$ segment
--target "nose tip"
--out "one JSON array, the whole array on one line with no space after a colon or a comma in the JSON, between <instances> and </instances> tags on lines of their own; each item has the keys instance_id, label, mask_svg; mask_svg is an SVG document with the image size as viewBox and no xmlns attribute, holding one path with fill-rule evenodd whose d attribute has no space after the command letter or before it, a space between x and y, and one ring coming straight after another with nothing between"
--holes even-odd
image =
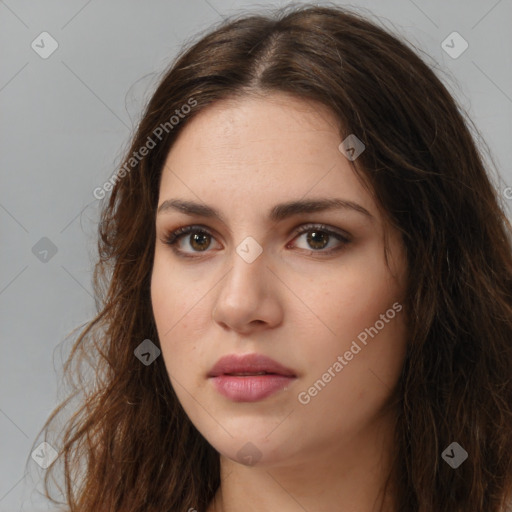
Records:
<instances>
[{"instance_id":1,"label":"nose tip","mask_svg":"<svg viewBox=\"0 0 512 512\"><path fill-rule=\"evenodd\" d=\"M278 325L281 321L283 310L280 304L278 291L272 291L271 286L275 282L274 275L265 265L258 265L256 262L249 264L244 260L234 264L230 271L231 275L223 282L220 292L212 310L212 321L220 325L224 328L230 328L243 335L257 329Z\"/></svg>"}]
</instances>

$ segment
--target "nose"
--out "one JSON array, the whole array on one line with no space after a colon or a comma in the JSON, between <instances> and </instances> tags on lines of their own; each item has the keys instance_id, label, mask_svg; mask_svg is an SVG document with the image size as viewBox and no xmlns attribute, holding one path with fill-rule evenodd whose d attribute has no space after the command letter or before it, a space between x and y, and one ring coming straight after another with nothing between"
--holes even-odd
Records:
<instances>
[{"instance_id":1,"label":"nose","mask_svg":"<svg viewBox=\"0 0 512 512\"><path fill-rule=\"evenodd\" d=\"M282 322L283 312L282 300L283 288L282 282L276 278L276 273L269 268L265 252L261 253L255 260L250 263L233 251L232 266L220 283L220 290L212 308L212 320L227 330L231 329L240 334L247 334L251 332L275 327Z\"/></svg>"}]
</instances>

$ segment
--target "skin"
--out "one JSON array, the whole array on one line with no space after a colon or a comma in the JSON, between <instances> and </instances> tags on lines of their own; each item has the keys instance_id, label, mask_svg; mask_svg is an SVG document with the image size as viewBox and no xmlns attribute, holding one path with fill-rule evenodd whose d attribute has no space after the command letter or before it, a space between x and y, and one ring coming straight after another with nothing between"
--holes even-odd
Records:
<instances>
[{"instance_id":1,"label":"skin","mask_svg":"<svg viewBox=\"0 0 512 512\"><path fill-rule=\"evenodd\" d=\"M221 455L221 486L208 511L245 511L318 512L325 511L368 512L378 510L380 490L388 473L396 418L393 406L386 409L402 368L407 340L404 309L396 314L365 346L338 373L305 405L298 400L298 393L306 391L347 351L363 330L372 326L397 302L401 305L406 283L406 260L400 236L388 226L373 199L356 176L349 161L338 148L341 141L334 116L325 106L280 93L219 101L206 108L184 128L169 153L162 174L158 204L174 197L209 204L220 211L225 221L169 210L156 215L157 236L151 286L152 305L166 368L179 399L193 424ZM221 356L232 354L263 353L295 371L297 378L286 388L256 403L233 402L216 391L206 374ZM349 209L302 214L276 222L269 221L266 214L275 204L292 200L336 197L353 201L368 210L372 218ZM184 235L176 246L197 259L179 257L163 240L167 233L183 226L200 224L213 234L195 243L191 234ZM309 223L321 223L350 235L352 241L344 246L334 237L325 235L308 244L307 233L296 235L296 228ZM264 251L250 264L237 254L236 247L250 235ZM254 465L242 464L236 453L250 441L262 458ZM389 268L384 259L384 229L388 229ZM384 511L394 511L391 497L386 497ZM329 255L326 251L335 247L342 247Z\"/></svg>"}]
</instances>

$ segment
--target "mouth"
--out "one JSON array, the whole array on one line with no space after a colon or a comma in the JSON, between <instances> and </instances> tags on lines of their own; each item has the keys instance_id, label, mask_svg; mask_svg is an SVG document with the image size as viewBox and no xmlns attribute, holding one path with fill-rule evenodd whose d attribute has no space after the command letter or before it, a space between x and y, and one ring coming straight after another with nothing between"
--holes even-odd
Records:
<instances>
[{"instance_id":1,"label":"mouth","mask_svg":"<svg viewBox=\"0 0 512 512\"><path fill-rule=\"evenodd\" d=\"M295 372L270 358L261 354L238 355L234 354L220 358L210 371L207 376L212 382L216 390L224 396L235 402L253 402L262 400L279 391L286 390L288 385L297 378Z\"/></svg>"}]
</instances>

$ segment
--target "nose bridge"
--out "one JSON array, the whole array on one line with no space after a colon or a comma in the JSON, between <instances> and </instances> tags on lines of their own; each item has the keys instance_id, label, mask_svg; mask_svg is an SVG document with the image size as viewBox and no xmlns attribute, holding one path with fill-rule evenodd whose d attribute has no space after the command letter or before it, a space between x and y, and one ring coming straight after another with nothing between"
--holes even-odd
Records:
<instances>
[{"instance_id":1,"label":"nose bridge","mask_svg":"<svg viewBox=\"0 0 512 512\"><path fill-rule=\"evenodd\" d=\"M238 332L247 334L256 329L264 329L278 326L283 320L284 310L279 288L279 281L269 267L272 255L270 250L263 245L269 238L268 227L259 225L259 229L248 230L248 223L238 221L238 228L233 235L233 240L237 240L238 244L233 243L231 251L226 260L226 264L229 268L228 273L223 278L212 307L212 318L218 324Z\"/></svg>"},{"instance_id":2,"label":"nose bridge","mask_svg":"<svg viewBox=\"0 0 512 512\"><path fill-rule=\"evenodd\" d=\"M248 236L243 239L234 249L231 259L231 270L226 277L227 279L224 286L228 290L222 290L228 294L227 300L232 293L236 296L232 298L238 303L245 303L244 298L250 301L256 299L266 278L264 274L269 270L266 268L267 260L262 247L255 238Z\"/></svg>"}]
</instances>

